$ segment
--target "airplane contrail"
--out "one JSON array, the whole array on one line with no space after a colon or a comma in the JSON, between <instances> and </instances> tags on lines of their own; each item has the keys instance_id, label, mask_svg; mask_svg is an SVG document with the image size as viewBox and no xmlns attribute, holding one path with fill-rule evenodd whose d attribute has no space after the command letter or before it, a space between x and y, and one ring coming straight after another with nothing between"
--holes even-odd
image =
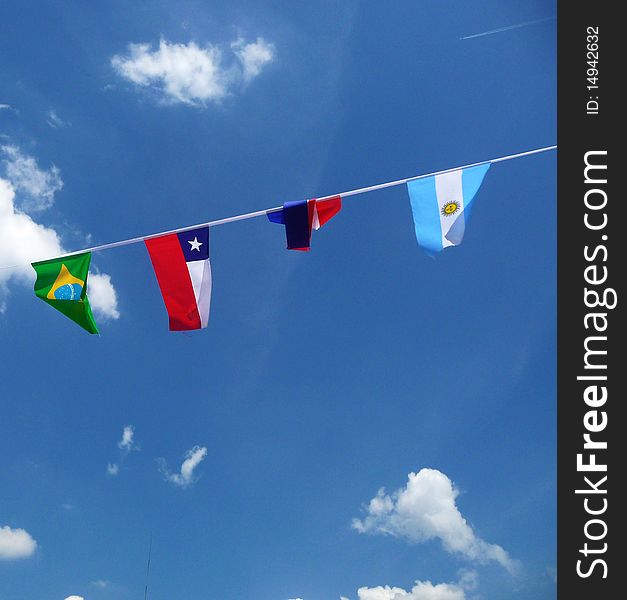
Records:
<instances>
[{"instance_id":1,"label":"airplane contrail","mask_svg":"<svg viewBox=\"0 0 627 600\"><path fill-rule=\"evenodd\" d=\"M498 33L531 25L540 23L555 19L557 17L553 16L546 18L524 22L491 30L484 32L463 37L459 39L464 40L471 39L481 37Z\"/></svg>"}]
</instances>

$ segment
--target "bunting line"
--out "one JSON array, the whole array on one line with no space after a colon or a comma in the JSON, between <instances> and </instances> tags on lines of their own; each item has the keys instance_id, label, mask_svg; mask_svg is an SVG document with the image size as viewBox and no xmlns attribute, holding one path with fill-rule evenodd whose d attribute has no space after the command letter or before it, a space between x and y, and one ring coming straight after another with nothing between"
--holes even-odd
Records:
<instances>
[{"instance_id":1,"label":"bunting line","mask_svg":"<svg viewBox=\"0 0 627 600\"><path fill-rule=\"evenodd\" d=\"M283 207L279 206L193 225L113 242L73 251L62 255L56 258L64 258L87 252L97 252L141 242L166 235L180 233L203 227L212 227L254 218L281 211ZM557 149L557 144L492 159L402 179L347 191L317 198L317 200L327 200L338 196L344 198L400 185L406 184L411 181L422 179L487 164L491 164L524 157ZM25 263L1 267L0 270L17 268L31 263Z\"/></svg>"}]
</instances>

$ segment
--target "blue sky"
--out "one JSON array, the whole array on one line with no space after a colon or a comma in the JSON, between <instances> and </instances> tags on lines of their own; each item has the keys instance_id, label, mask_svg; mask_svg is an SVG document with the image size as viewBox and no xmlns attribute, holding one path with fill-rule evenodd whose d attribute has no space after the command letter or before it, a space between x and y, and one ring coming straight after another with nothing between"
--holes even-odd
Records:
<instances>
[{"instance_id":1,"label":"blue sky","mask_svg":"<svg viewBox=\"0 0 627 600\"><path fill-rule=\"evenodd\" d=\"M200 332L172 334L146 249L140 244L93 255L90 279L101 336L90 336L33 296L30 266L0 271L0 393L0 600L143 599L149 538L153 539L149 598L212 598L398 600L406 590L409 600L544 599L555 598L555 152L493 165L479 191L463 244L431 259L416 244L407 192L402 186L345 200L342 212L314 236L311 253L287 252L281 227L259 218L211 230L213 293L209 328ZM0 33L0 268L54 253L177 227L555 144L555 2L396 2L392 8L358 2L21 2L4 2ZM534 21L528 25L464 40L468 36Z\"/></svg>"}]
</instances>

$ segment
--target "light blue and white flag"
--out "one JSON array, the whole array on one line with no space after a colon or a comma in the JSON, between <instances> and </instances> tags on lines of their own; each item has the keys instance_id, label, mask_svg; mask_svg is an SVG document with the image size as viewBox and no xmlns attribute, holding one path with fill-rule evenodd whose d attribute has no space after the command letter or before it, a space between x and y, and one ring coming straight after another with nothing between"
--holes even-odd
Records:
<instances>
[{"instance_id":1,"label":"light blue and white flag","mask_svg":"<svg viewBox=\"0 0 627 600\"><path fill-rule=\"evenodd\" d=\"M418 244L430 254L434 254L449 246L455 246L461 243L470 214L474 197L480 186L490 166L490 162L476 166L452 171L421 179L412 180L407 182Z\"/></svg>"}]
</instances>

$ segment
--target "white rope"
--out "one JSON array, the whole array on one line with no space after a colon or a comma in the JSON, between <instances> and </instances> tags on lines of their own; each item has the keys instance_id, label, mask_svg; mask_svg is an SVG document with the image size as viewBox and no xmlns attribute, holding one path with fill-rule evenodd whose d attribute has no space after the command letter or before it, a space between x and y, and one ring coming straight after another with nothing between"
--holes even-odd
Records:
<instances>
[{"instance_id":1,"label":"white rope","mask_svg":"<svg viewBox=\"0 0 627 600\"><path fill-rule=\"evenodd\" d=\"M137 243L150 239L166 235L184 232L202 227L213 227L225 224L257 217L280 211L283 207L274 207L267 209L243 214L193 225L113 242L69 252L58 257L65 257L88 252L96 252ZM348 191L317 198L319 200L326 200L339 196L343 198L357 195L390 187L401 185L413 180L426 178L490 163L496 163L557 149L557 145L553 145L519 153L434 172ZM24 265L23 264L0 267L0 270L16 268Z\"/></svg>"},{"instance_id":2,"label":"white rope","mask_svg":"<svg viewBox=\"0 0 627 600\"><path fill-rule=\"evenodd\" d=\"M555 145L506 156L494 159L479 162L421 175L358 189L345 192L329 196L318 198L318 200L326 200L337 196L346 197L395 186L405 184L410 181L431 177L459 170L466 169L485 164L505 161L552 150L558 147Z\"/></svg>"}]
</instances>

